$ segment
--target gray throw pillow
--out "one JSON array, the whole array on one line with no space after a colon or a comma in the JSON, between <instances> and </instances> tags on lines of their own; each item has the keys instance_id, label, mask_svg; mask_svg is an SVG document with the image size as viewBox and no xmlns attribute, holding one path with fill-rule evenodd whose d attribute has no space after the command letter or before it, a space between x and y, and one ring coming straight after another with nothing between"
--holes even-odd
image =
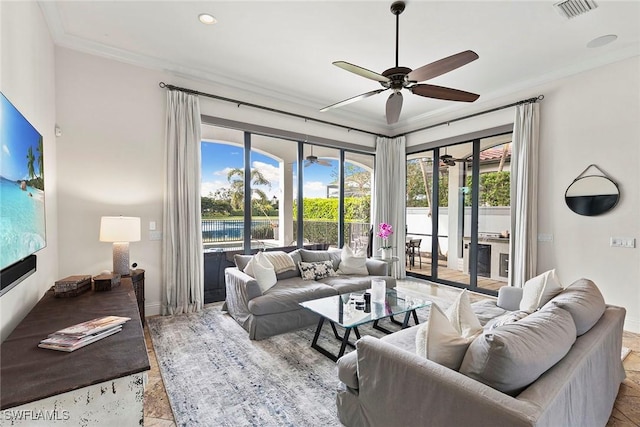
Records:
<instances>
[{"instance_id":1,"label":"gray throw pillow","mask_svg":"<svg viewBox=\"0 0 640 427\"><path fill-rule=\"evenodd\" d=\"M332 261L333 269L336 270L339 268L339 264L341 260L341 250L337 249L333 250L314 250L300 249L300 254L303 262L311 262Z\"/></svg>"},{"instance_id":2,"label":"gray throw pillow","mask_svg":"<svg viewBox=\"0 0 640 427\"><path fill-rule=\"evenodd\" d=\"M253 255L247 255L235 254L234 257L234 261L236 266L239 270L244 271L244 270L251 259L252 259Z\"/></svg>"},{"instance_id":3,"label":"gray throw pillow","mask_svg":"<svg viewBox=\"0 0 640 427\"><path fill-rule=\"evenodd\" d=\"M568 353L576 339L576 329L571 315L565 310L555 306L547 306L514 323L507 324L492 330L486 330L473 341L467 351L460 368L460 372L502 392L514 396L518 394L559 361Z\"/></svg>"},{"instance_id":4,"label":"gray throw pillow","mask_svg":"<svg viewBox=\"0 0 640 427\"><path fill-rule=\"evenodd\" d=\"M579 336L591 329L604 313L606 305L603 297L596 285L590 280L582 278L576 281L566 288L559 294L549 301L546 305L554 305L568 311L572 316L576 326L577 334Z\"/></svg>"}]
</instances>

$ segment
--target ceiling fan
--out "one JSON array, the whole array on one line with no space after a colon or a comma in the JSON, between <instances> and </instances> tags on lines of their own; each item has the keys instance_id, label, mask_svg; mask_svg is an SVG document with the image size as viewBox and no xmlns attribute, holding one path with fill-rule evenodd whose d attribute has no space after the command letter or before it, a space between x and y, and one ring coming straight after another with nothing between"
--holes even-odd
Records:
<instances>
[{"instance_id":1,"label":"ceiling fan","mask_svg":"<svg viewBox=\"0 0 640 427\"><path fill-rule=\"evenodd\" d=\"M310 155L305 158L304 167L307 167L313 164L316 164L324 166L331 166L330 162L326 160L322 159L320 159L316 156L313 155L313 146L311 146L311 148Z\"/></svg>"},{"instance_id":2,"label":"ceiling fan","mask_svg":"<svg viewBox=\"0 0 640 427\"><path fill-rule=\"evenodd\" d=\"M399 67L398 62L399 16L405 9L405 1L396 1L391 6L390 10L396 17L396 66L388 69L381 74L344 61L336 61L332 64L345 70L369 79L378 81L384 88L358 95L328 106L320 110L322 112L358 101L380 93L389 89L393 90L386 103L386 118L388 124L395 124L399 119L403 101L401 90L406 89L412 93L424 97L463 102L473 102L481 95L450 88L427 84L419 84L417 83L431 79L451 71L469 63L479 58L477 54L470 50L464 51L423 66L415 70L405 67Z\"/></svg>"},{"instance_id":3,"label":"ceiling fan","mask_svg":"<svg viewBox=\"0 0 640 427\"><path fill-rule=\"evenodd\" d=\"M448 154L447 155L446 148L445 149L445 154L440 156L440 158L441 162L448 166L455 166L456 162L456 161L461 162L467 162L468 160L469 159L459 158L453 158L453 156Z\"/></svg>"}]
</instances>

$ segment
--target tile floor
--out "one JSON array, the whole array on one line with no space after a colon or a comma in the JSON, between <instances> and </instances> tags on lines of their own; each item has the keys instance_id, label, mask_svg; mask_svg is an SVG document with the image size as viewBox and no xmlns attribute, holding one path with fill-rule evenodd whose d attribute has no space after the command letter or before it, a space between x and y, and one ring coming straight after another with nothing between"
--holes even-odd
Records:
<instances>
[{"instance_id":1,"label":"tile floor","mask_svg":"<svg viewBox=\"0 0 640 427\"><path fill-rule=\"evenodd\" d=\"M610 419L606 427L625 427L640 426L640 335L625 331L623 335L623 346L630 348L631 352L623 362L627 377L621 385ZM148 375L148 384L145 392L144 413L144 426L149 427L165 427L176 426L172 412L160 373L156 357L147 327L145 325L145 334L151 369ZM422 292L440 297L450 297L452 301L457 295L459 290L442 286L432 285L417 281L407 280L399 282L398 286ZM475 299L483 298L486 296L478 295Z\"/></svg>"}]
</instances>

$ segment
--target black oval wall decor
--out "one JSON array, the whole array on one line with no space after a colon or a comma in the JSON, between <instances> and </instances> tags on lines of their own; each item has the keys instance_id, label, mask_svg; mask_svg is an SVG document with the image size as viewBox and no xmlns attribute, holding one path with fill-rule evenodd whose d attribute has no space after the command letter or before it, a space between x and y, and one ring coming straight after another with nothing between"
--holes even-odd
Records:
<instances>
[{"instance_id":1,"label":"black oval wall decor","mask_svg":"<svg viewBox=\"0 0 640 427\"><path fill-rule=\"evenodd\" d=\"M613 208L617 203L619 199L619 190L617 184L612 180L606 176L591 175L578 178L568 187L565 193L565 201L568 207L575 213L586 216L596 216L607 212Z\"/></svg>"}]
</instances>

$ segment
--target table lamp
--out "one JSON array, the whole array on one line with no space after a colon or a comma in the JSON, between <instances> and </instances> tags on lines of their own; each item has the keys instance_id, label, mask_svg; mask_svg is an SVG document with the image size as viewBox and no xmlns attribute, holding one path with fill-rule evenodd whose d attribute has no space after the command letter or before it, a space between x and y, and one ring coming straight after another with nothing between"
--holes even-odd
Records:
<instances>
[{"instance_id":1,"label":"table lamp","mask_svg":"<svg viewBox=\"0 0 640 427\"><path fill-rule=\"evenodd\" d=\"M105 242L113 242L113 272L125 276L130 276L129 261L129 242L140 241L141 237L140 217L110 216L101 216L100 237L100 241Z\"/></svg>"}]
</instances>

